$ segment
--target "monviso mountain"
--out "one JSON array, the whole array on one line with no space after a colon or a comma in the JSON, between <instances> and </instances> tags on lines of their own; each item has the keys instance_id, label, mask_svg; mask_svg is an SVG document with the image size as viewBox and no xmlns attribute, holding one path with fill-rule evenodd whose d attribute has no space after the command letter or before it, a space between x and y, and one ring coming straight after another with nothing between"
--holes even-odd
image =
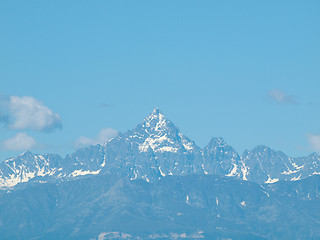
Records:
<instances>
[{"instance_id":1,"label":"monviso mountain","mask_svg":"<svg viewBox=\"0 0 320 240\"><path fill-rule=\"evenodd\" d=\"M63 158L54 154L41 155L28 152L0 163L0 239L188 239L320 239L320 175L320 159L316 152L306 157L292 158L279 151L275 151L265 146L257 146L253 150L244 152L241 156L221 138L213 138L206 147L200 148L163 115L159 109L155 109L145 120L134 129L119 135L103 144L81 149Z\"/></svg>"}]
</instances>

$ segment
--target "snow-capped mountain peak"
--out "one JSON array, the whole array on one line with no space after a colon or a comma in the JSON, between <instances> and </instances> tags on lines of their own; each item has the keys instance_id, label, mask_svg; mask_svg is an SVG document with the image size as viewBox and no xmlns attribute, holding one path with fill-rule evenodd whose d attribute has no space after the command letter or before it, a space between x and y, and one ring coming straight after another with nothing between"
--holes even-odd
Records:
<instances>
[{"instance_id":1,"label":"snow-capped mountain peak","mask_svg":"<svg viewBox=\"0 0 320 240\"><path fill-rule=\"evenodd\" d=\"M174 153L179 152L192 151L195 146L194 142L189 139L179 131L179 129L168 119L164 115L158 108L155 108L150 115L147 116L141 124L137 127L133 133L133 135L138 136L143 142L139 144L139 148L140 152L148 152L151 148L153 152L172 152Z\"/></svg>"},{"instance_id":2,"label":"snow-capped mountain peak","mask_svg":"<svg viewBox=\"0 0 320 240\"><path fill-rule=\"evenodd\" d=\"M142 126L146 132L151 133L149 134L156 133L160 133L164 131L173 130L171 129L175 128L172 122L166 118L158 108L155 108L150 115L147 116L144 120L142 124Z\"/></svg>"}]
</instances>

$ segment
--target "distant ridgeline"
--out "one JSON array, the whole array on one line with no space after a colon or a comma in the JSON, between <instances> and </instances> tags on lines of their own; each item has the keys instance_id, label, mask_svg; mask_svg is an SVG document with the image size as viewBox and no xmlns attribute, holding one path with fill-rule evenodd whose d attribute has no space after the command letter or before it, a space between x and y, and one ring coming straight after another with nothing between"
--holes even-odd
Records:
<instances>
[{"instance_id":1,"label":"distant ridgeline","mask_svg":"<svg viewBox=\"0 0 320 240\"><path fill-rule=\"evenodd\" d=\"M168 175L182 176L192 174L200 174L225 176L257 183L274 183L281 180L290 181L300 180L316 174L320 174L320 158L315 152L307 157L293 158L289 157L280 151L275 151L265 146L257 146L252 151L247 151L241 156L221 138L213 138L207 146L203 149L195 145L195 143L179 131L177 127L161 113L159 109L154 109L152 113L140 124L134 129L120 134L103 145L89 146L63 158L53 154L42 155L26 152L18 156L0 163L0 189L10 188L20 183L41 183L59 180L76 178L80 176L98 174L115 174L127 177L131 180L142 179L148 182L154 182Z\"/></svg>"}]
</instances>

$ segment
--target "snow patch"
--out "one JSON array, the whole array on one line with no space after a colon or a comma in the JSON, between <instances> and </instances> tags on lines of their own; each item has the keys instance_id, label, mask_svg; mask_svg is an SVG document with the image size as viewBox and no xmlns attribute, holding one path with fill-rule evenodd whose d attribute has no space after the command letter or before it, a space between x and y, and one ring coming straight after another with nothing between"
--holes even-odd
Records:
<instances>
[{"instance_id":1,"label":"snow patch","mask_svg":"<svg viewBox=\"0 0 320 240\"><path fill-rule=\"evenodd\" d=\"M91 175L100 174L98 173L102 170L100 169L96 171L88 171L90 170L85 171L80 169L81 170L76 170L69 175L73 177L86 175L93 174Z\"/></svg>"},{"instance_id":2,"label":"snow patch","mask_svg":"<svg viewBox=\"0 0 320 240\"><path fill-rule=\"evenodd\" d=\"M178 152L178 149L170 146L164 146L166 147L162 147L157 150L160 152L171 152L175 153Z\"/></svg>"},{"instance_id":3,"label":"snow patch","mask_svg":"<svg viewBox=\"0 0 320 240\"><path fill-rule=\"evenodd\" d=\"M181 140L182 144L185 149L185 150L189 151L193 150L194 147L193 146L192 142L186 140L185 136L181 133L178 134Z\"/></svg>"},{"instance_id":4,"label":"snow patch","mask_svg":"<svg viewBox=\"0 0 320 240\"><path fill-rule=\"evenodd\" d=\"M158 168L160 173L162 177L165 177L167 175L161 171L161 166L158 167L160 168Z\"/></svg>"},{"instance_id":5,"label":"snow patch","mask_svg":"<svg viewBox=\"0 0 320 240\"><path fill-rule=\"evenodd\" d=\"M149 147L155 152L177 152L178 150L178 149L171 146L164 146L160 147L160 146L163 142L167 142L173 144L174 142L169 138L168 138L166 134L162 136L152 135L145 140L143 144L139 145L139 147L138 147L140 152L147 152L149 148Z\"/></svg>"},{"instance_id":6,"label":"snow patch","mask_svg":"<svg viewBox=\"0 0 320 240\"><path fill-rule=\"evenodd\" d=\"M273 178L275 179L270 178L269 174L268 176L268 180L264 183L270 184L278 182L280 180L277 178Z\"/></svg>"},{"instance_id":7,"label":"snow patch","mask_svg":"<svg viewBox=\"0 0 320 240\"><path fill-rule=\"evenodd\" d=\"M292 179L289 181L294 181L301 180L301 174L297 177L290 178Z\"/></svg>"},{"instance_id":8,"label":"snow patch","mask_svg":"<svg viewBox=\"0 0 320 240\"><path fill-rule=\"evenodd\" d=\"M233 167L232 170L229 172L230 173L225 176L231 177L236 175L238 167L235 163L231 163L233 164Z\"/></svg>"},{"instance_id":9,"label":"snow patch","mask_svg":"<svg viewBox=\"0 0 320 240\"><path fill-rule=\"evenodd\" d=\"M105 167L106 161L105 163L105 158L103 162L100 166L103 167Z\"/></svg>"},{"instance_id":10,"label":"snow patch","mask_svg":"<svg viewBox=\"0 0 320 240\"><path fill-rule=\"evenodd\" d=\"M298 172L300 170L293 170L295 171L289 170L288 171L284 171L280 174L287 175L293 174Z\"/></svg>"},{"instance_id":11,"label":"snow patch","mask_svg":"<svg viewBox=\"0 0 320 240\"><path fill-rule=\"evenodd\" d=\"M243 176L243 180L246 181L247 181L247 175L249 174L248 169L249 171L249 167L248 167L243 163L241 170Z\"/></svg>"},{"instance_id":12,"label":"snow patch","mask_svg":"<svg viewBox=\"0 0 320 240\"><path fill-rule=\"evenodd\" d=\"M206 174L204 175L208 175L208 172L204 170L204 164L201 165L203 172Z\"/></svg>"},{"instance_id":13,"label":"snow patch","mask_svg":"<svg viewBox=\"0 0 320 240\"><path fill-rule=\"evenodd\" d=\"M299 166L295 163L291 164L297 169L299 170L300 169L304 167L304 165L300 166Z\"/></svg>"},{"instance_id":14,"label":"snow patch","mask_svg":"<svg viewBox=\"0 0 320 240\"><path fill-rule=\"evenodd\" d=\"M148 179L147 175L143 175L145 176L141 176L143 177L141 178L147 182L150 182L149 177ZM132 180L131 178L130 180ZM136 175L136 177L137 177L137 176Z\"/></svg>"},{"instance_id":15,"label":"snow patch","mask_svg":"<svg viewBox=\"0 0 320 240\"><path fill-rule=\"evenodd\" d=\"M134 173L135 177L134 178L130 178L130 180L134 180L137 179L138 175L134 169Z\"/></svg>"}]
</instances>

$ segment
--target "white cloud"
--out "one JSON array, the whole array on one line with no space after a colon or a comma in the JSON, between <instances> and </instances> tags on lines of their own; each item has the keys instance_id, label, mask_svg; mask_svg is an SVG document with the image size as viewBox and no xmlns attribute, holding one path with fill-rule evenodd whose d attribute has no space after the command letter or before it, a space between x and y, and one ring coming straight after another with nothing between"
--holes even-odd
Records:
<instances>
[{"instance_id":1,"label":"white cloud","mask_svg":"<svg viewBox=\"0 0 320 240\"><path fill-rule=\"evenodd\" d=\"M286 94L286 93L278 89L273 89L269 91L268 90L268 95L269 99L279 104L298 104L298 98L295 96Z\"/></svg>"},{"instance_id":2,"label":"white cloud","mask_svg":"<svg viewBox=\"0 0 320 240\"><path fill-rule=\"evenodd\" d=\"M0 148L3 150L10 150L14 151L21 150L29 150L35 146L36 145L36 141L30 136L25 133L17 133L15 136L6 140L3 140L0 144Z\"/></svg>"},{"instance_id":3,"label":"white cloud","mask_svg":"<svg viewBox=\"0 0 320 240\"><path fill-rule=\"evenodd\" d=\"M93 138L89 138L82 136L76 140L74 145L77 147L82 147L92 145L102 144L106 142L110 139L118 135L118 131L114 130L116 129L108 128L103 128L99 133L97 137Z\"/></svg>"},{"instance_id":4,"label":"white cloud","mask_svg":"<svg viewBox=\"0 0 320 240\"><path fill-rule=\"evenodd\" d=\"M60 115L54 112L35 98L27 96L20 97L16 96L11 96L8 98L1 97L0 100L1 101L0 106L3 109L0 112L2 122L5 122L8 127L12 129L31 129L37 131L50 131L56 128L61 128L62 126Z\"/></svg>"},{"instance_id":5,"label":"white cloud","mask_svg":"<svg viewBox=\"0 0 320 240\"><path fill-rule=\"evenodd\" d=\"M316 151L318 151L319 153L320 149L320 135L308 134L307 135L308 140L311 150Z\"/></svg>"}]
</instances>

